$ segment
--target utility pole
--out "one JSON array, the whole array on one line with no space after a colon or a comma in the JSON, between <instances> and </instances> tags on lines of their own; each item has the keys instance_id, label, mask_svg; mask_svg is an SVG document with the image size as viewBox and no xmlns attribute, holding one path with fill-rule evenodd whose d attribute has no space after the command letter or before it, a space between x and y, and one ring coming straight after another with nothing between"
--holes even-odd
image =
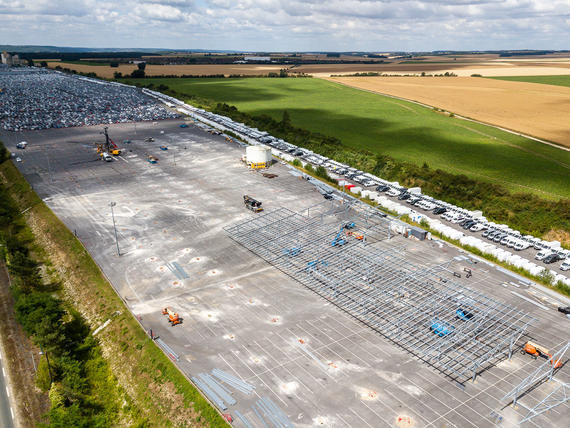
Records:
<instances>
[{"instance_id":1,"label":"utility pole","mask_svg":"<svg viewBox=\"0 0 570 428\"><path fill-rule=\"evenodd\" d=\"M120 256L120 252L119 248L118 239L114 215L113 207L117 205L116 204L115 202L110 202L110 204L112 216L114 231L114 233L116 241L117 252L118 256Z\"/></svg>"}]
</instances>

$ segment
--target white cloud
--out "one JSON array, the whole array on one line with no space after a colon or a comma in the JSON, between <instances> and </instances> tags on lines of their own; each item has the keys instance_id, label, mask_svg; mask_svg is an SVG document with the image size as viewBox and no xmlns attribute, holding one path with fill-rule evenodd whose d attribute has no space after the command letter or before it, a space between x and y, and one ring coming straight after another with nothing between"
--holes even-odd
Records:
<instances>
[{"instance_id":1,"label":"white cloud","mask_svg":"<svg viewBox=\"0 0 570 428\"><path fill-rule=\"evenodd\" d=\"M506 49L525 48L550 49L565 49L570 38L570 3L566 0L140 0L109 1L85 0L0 0L0 39L7 44L46 44L100 47L143 47L272 50L373 50Z\"/></svg>"}]
</instances>

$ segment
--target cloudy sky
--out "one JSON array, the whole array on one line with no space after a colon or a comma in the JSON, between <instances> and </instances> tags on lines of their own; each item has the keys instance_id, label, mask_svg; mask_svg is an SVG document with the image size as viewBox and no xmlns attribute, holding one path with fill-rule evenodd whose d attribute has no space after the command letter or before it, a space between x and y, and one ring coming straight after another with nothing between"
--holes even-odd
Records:
<instances>
[{"instance_id":1,"label":"cloudy sky","mask_svg":"<svg viewBox=\"0 0 570 428\"><path fill-rule=\"evenodd\" d=\"M27 44L91 47L143 48L178 48L227 49L261 51L389 51L519 49L570 49L570 0L286 0L126 0L116 1L94 0L0 0L0 44Z\"/></svg>"}]
</instances>

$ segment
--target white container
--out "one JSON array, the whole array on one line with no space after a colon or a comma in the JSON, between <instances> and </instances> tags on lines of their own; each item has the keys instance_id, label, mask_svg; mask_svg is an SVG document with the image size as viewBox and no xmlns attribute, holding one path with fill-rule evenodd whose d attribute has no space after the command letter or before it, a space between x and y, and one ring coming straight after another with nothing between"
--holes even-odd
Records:
<instances>
[{"instance_id":1,"label":"white container","mask_svg":"<svg viewBox=\"0 0 570 428\"><path fill-rule=\"evenodd\" d=\"M261 145L257 145L255 146L250 146L246 147L246 157L248 164L266 164L268 167L272 161L272 157L271 148L267 146Z\"/></svg>"}]
</instances>

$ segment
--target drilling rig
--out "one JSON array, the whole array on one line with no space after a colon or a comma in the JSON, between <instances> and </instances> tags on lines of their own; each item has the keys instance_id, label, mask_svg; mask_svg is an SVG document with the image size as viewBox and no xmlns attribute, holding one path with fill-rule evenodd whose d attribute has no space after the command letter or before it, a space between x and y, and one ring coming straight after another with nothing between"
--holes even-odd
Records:
<instances>
[{"instance_id":1,"label":"drilling rig","mask_svg":"<svg viewBox=\"0 0 570 428\"><path fill-rule=\"evenodd\" d=\"M103 153L107 153L111 155L117 156L121 154L121 150L118 147L108 135L108 127L105 127L104 130L105 140L106 140L104 144L97 144L97 150L98 154L103 157Z\"/></svg>"}]
</instances>

